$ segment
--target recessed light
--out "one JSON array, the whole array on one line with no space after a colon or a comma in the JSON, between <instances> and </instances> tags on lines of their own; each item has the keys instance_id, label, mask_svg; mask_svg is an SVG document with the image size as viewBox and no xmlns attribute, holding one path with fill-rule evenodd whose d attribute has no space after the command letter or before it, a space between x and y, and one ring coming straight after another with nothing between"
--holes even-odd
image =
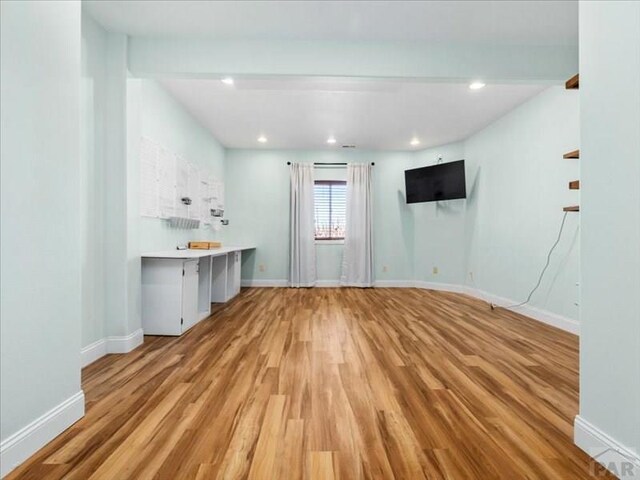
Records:
<instances>
[{"instance_id":1,"label":"recessed light","mask_svg":"<svg viewBox=\"0 0 640 480\"><path fill-rule=\"evenodd\" d=\"M221 82L225 84L230 86L234 85L234 79L231 77L225 77L221 79Z\"/></svg>"},{"instance_id":2,"label":"recessed light","mask_svg":"<svg viewBox=\"0 0 640 480\"><path fill-rule=\"evenodd\" d=\"M416 146L420 144L420 140L416 138L414 138L410 141L410 145L412 146Z\"/></svg>"},{"instance_id":3,"label":"recessed light","mask_svg":"<svg viewBox=\"0 0 640 480\"><path fill-rule=\"evenodd\" d=\"M478 81L473 81L469 86L470 89L473 90L477 90L482 88L485 87L486 84L484 82Z\"/></svg>"},{"instance_id":4,"label":"recessed light","mask_svg":"<svg viewBox=\"0 0 640 480\"><path fill-rule=\"evenodd\" d=\"M336 143L336 139L332 136L327 139L327 143L330 144L334 144Z\"/></svg>"},{"instance_id":5,"label":"recessed light","mask_svg":"<svg viewBox=\"0 0 640 480\"><path fill-rule=\"evenodd\" d=\"M260 135L257 139L258 142L262 143L266 143L267 141L267 140L266 136L262 135Z\"/></svg>"}]
</instances>

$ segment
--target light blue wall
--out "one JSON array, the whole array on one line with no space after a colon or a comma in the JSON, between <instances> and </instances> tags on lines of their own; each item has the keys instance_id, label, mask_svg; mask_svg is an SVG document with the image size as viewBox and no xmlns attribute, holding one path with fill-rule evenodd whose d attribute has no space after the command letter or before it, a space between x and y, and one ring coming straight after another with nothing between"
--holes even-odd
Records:
<instances>
[{"instance_id":1,"label":"light blue wall","mask_svg":"<svg viewBox=\"0 0 640 480\"><path fill-rule=\"evenodd\" d=\"M337 76L427 79L439 82L448 81L468 82L471 78L482 78L491 82L527 81L558 83L569 77L577 68L578 45L563 45L541 46L534 45L464 44L423 42L355 41L302 41L275 39L235 40L178 39L136 36L131 38L129 61L129 68L135 75L163 77L171 76L192 77L235 75L284 75Z\"/></svg>"},{"instance_id":2,"label":"light blue wall","mask_svg":"<svg viewBox=\"0 0 640 480\"><path fill-rule=\"evenodd\" d=\"M580 160L583 185L581 192L582 246L581 273L582 291L580 362L580 416L622 445L640 452L640 90L640 2L580 2L580 44L581 156Z\"/></svg>"},{"instance_id":3,"label":"light blue wall","mask_svg":"<svg viewBox=\"0 0 640 480\"><path fill-rule=\"evenodd\" d=\"M141 327L140 308L140 254L145 251L172 249L191 240L220 238L222 234L209 229L187 230L169 229L166 221L142 217L139 213L139 164L138 153L140 136L145 135L200 166L205 166L220 179L224 179L224 149L210 133L154 81L129 78L127 67L127 36L106 31L85 14L82 19L83 94L82 109L82 160L80 174L82 193L79 204L82 217L83 290L82 345L86 346L108 336L128 336Z\"/></svg>"},{"instance_id":4,"label":"light blue wall","mask_svg":"<svg viewBox=\"0 0 640 480\"><path fill-rule=\"evenodd\" d=\"M288 198L289 194L287 161L346 162L374 161L375 279L380 282L395 281L467 285L516 302L524 300L535 283L560 226L563 206L578 203L578 192L568 190L568 182L579 177L578 163L561 159L564 152L575 148L579 141L579 107L577 94L560 87L551 87L465 141L416 152L405 152L229 150L227 154L228 214L231 222L226 237L233 243L255 244L258 249L243 261L243 279L286 281L288 264ZM578 320L578 292L579 268L578 215L569 215L563 234L541 287L529 304L573 320ZM444 162L466 159L467 199L433 203L405 205L404 170L436 164L439 157ZM341 245L317 245L318 281L337 282L340 276L342 251ZM318 174L327 175L327 170L319 169Z\"/></svg>"},{"instance_id":5,"label":"light blue wall","mask_svg":"<svg viewBox=\"0 0 640 480\"><path fill-rule=\"evenodd\" d=\"M132 302L128 296L132 261L126 257L131 232L127 225L131 206L126 192L130 174L127 167L127 72L126 65L127 37L122 34L107 32L89 16L82 13L82 90L80 139L82 156L80 167L81 194L78 205L81 216L81 250L83 258L82 281L82 347L109 336L125 336L139 328L138 315L131 316Z\"/></svg>"},{"instance_id":6,"label":"light blue wall","mask_svg":"<svg viewBox=\"0 0 640 480\"><path fill-rule=\"evenodd\" d=\"M81 106L81 157L79 174L81 193L80 203L81 231L80 250L82 254L82 346L104 338L105 334L104 320L105 304L104 290L105 286L104 260L105 248L105 200L104 175L106 135L106 80L107 32L87 15L82 14L82 50Z\"/></svg>"},{"instance_id":7,"label":"light blue wall","mask_svg":"<svg viewBox=\"0 0 640 480\"><path fill-rule=\"evenodd\" d=\"M105 219L104 230L105 252L104 261L105 281L105 333L109 336L125 336L139 328L136 324L130 325L130 319L128 315L128 296L127 233L127 151L126 147L127 135L127 118L126 63L127 39L125 35L109 32L107 36L106 77L106 100L105 157L103 186L105 207L104 213Z\"/></svg>"},{"instance_id":8,"label":"light blue wall","mask_svg":"<svg viewBox=\"0 0 640 480\"><path fill-rule=\"evenodd\" d=\"M228 243L256 245L257 251L245 255L242 277L246 279L287 281L288 275L289 221L289 169L286 162L375 162L374 173L374 250L376 279L381 280L394 280L412 278L413 273L412 262L413 228L410 212L404 203L404 169L411 166L411 152L367 152L271 150L228 150L226 162L227 194L227 213L230 223L224 237ZM320 245L317 250L318 266L318 280L323 281L338 281L340 274L342 255L342 245ZM338 171L333 175L323 169L318 175L339 177L345 173ZM260 265L264 265L264 271L260 271ZM383 272L384 265L388 271Z\"/></svg>"},{"instance_id":9,"label":"light blue wall","mask_svg":"<svg viewBox=\"0 0 640 480\"><path fill-rule=\"evenodd\" d=\"M579 204L579 192L568 190L568 181L579 179L580 161L562 159L563 154L579 147L579 99L577 91L551 87L466 140L464 147L470 191L466 203L467 227L465 250L469 256L465 282L482 290L517 302L524 301L536 282L550 248L556 239L563 215L562 207ZM579 242L579 214L569 213L567 217L561 241L553 254L549 268L538 291L533 297L530 305L573 319L578 320Z\"/></svg>"},{"instance_id":10,"label":"light blue wall","mask_svg":"<svg viewBox=\"0 0 640 480\"><path fill-rule=\"evenodd\" d=\"M474 193L471 188L471 179L467 178L469 198L449 201L413 204L407 207L413 215L415 237L414 244L414 255L415 280L422 282L430 282L460 285L464 283L464 274L466 266L465 234L466 216L466 204L473 200ZM440 155L443 162L447 162L464 159L464 144L460 142L416 152L412 155L414 168L435 165ZM434 267L438 269L434 274Z\"/></svg>"},{"instance_id":11,"label":"light blue wall","mask_svg":"<svg viewBox=\"0 0 640 480\"><path fill-rule=\"evenodd\" d=\"M131 140L137 145L141 135L150 138L191 162L205 168L219 179L224 181L224 162L225 150L209 131L195 119L169 94L154 80L129 80L138 83L139 100L137 134L135 133L136 125L130 125ZM219 239L222 233L207 227L195 230L175 229L170 228L165 220L143 217L139 217L140 226L139 243L140 252L147 251L173 249L178 245L197 239L210 240ZM138 194L138 181L132 183L131 199L137 202ZM137 155L133 155L130 162L137 176L139 164Z\"/></svg>"},{"instance_id":12,"label":"light blue wall","mask_svg":"<svg viewBox=\"0 0 640 480\"><path fill-rule=\"evenodd\" d=\"M80 87L81 71L80 32L80 2L0 2L1 61L0 95L2 99L0 124L1 190L1 291L0 376L2 384L0 401L1 439L5 439L80 391L80 326L81 304L80 198ZM2 464L3 472L11 466Z\"/></svg>"},{"instance_id":13,"label":"light blue wall","mask_svg":"<svg viewBox=\"0 0 640 480\"><path fill-rule=\"evenodd\" d=\"M126 256L127 280L126 303L129 334L141 327L141 254L149 251L170 250L194 240L213 240L222 238L223 232L216 232L209 227L196 229L171 229L165 220L143 217L139 213L139 144L141 136L148 137L173 152L213 173L219 180L224 180L224 160L225 150L213 136L155 81L129 78L126 82L126 193L127 201Z\"/></svg>"}]
</instances>

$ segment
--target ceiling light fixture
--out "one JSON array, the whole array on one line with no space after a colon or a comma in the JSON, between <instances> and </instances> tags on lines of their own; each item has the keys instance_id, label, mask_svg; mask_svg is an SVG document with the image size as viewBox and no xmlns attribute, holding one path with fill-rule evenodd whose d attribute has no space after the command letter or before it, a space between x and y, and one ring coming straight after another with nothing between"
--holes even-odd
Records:
<instances>
[{"instance_id":1,"label":"ceiling light fixture","mask_svg":"<svg viewBox=\"0 0 640 480\"><path fill-rule=\"evenodd\" d=\"M410 145L412 146L416 146L420 144L420 140L416 138L414 138L410 141Z\"/></svg>"},{"instance_id":2,"label":"ceiling light fixture","mask_svg":"<svg viewBox=\"0 0 640 480\"><path fill-rule=\"evenodd\" d=\"M486 84L484 82L480 81L473 81L469 86L470 89L473 90L477 90L482 88L485 87Z\"/></svg>"},{"instance_id":3,"label":"ceiling light fixture","mask_svg":"<svg viewBox=\"0 0 640 480\"><path fill-rule=\"evenodd\" d=\"M234 85L234 79L231 77L225 77L221 79L221 82L225 84L230 86Z\"/></svg>"},{"instance_id":4,"label":"ceiling light fixture","mask_svg":"<svg viewBox=\"0 0 640 480\"><path fill-rule=\"evenodd\" d=\"M336 143L336 139L332 136L328 138L327 141L328 144L334 144Z\"/></svg>"},{"instance_id":5,"label":"ceiling light fixture","mask_svg":"<svg viewBox=\"0 0 640 480\"><path fill-rule=\"evenodd\" d=\"M257 139L258 142L262 143L266 143L267 141L267 140L266 136L262 135L260 135Z\"/></svg>"}]
</instances>

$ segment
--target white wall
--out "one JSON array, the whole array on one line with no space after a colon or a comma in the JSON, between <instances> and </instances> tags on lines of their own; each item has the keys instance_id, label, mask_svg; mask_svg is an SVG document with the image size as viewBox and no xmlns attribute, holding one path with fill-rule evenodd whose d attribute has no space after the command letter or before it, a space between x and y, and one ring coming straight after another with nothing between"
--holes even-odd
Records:
<instances>
[{"instance_id":1,"label":"white wall","mask_svg":"<svg viewBox=\"0 0 640 480\"><path fill-rule=\"evenodd\" d=\"M1 116L0 123L1 151L1 299L0 400L2 468L3 475L82 415L84 410L80 382L80 325L81 303L80 268L80 215L78 206L81 196L79 185L80 149L80 3L66 2L0 2ZM68 408L21 439L12 436L67 400L73 402Z\"/></svg>"},{"instance_id":2,"label":"white wall","mask_svg":"<svg viewBox=\"0 0 640 480\"><path fill-rule=\"evenodd\" d=\"M580 2L580 41L581 159L583 188L581 201L582 243L581 275L582 289L580 364L580 419L606 435L617 445L633 449L637 458L640 448L640 90L640 2ZM593 455L589 448L602 446L594 436L585 436L577 421L576 439L579 445Z\"/></svg>"},{"instance_id":3,"label":"white wall","mask_svg":"<svg viewBox=\"0 0 640 480\"><path fill-rule=\"evenodd\" d=\"M466 140L464 146L470 189L466 205L466 251L469 257L463 282L492 294L519 302L524 301L536 282L550 248L556 239L563 216L563 206L579 204L579 192L568 190L568 182L579 178L579 161L562 159L563 154L579 147L579 99L577 91L558 86L549 88ZM551 262L540 287L531 300L530 305L578 322L579 313L578 303L579 261L579 231L580 213L568 213L561 240L551 258Z\"/></svg>"}]
</instances>

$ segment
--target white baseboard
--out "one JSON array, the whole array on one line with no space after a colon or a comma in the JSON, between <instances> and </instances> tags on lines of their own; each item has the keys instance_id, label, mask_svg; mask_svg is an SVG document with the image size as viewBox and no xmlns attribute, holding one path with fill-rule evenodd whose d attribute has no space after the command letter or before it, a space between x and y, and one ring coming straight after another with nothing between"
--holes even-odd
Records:
<instances>
[{"instance_id":1,"label":"white baseboard","mask_svg":"<svg viewBox=\"0 0 640 480\"><path fill-rule=\"evenodd\" d=\"M3 477L61 433L72 425L84 415L84 392L79 391L23 428L0 443L0 477Z\"/></svg>"},{"instance_id":2,"label":"white baseboard","mask_svg":"<svg viewBox=\"0 0 640 480\"><path fill-rule=\"evenodd\" d=\"M415 282L410 280L379 280L374 282L374 288L411 288L415 287Z\"/></svg>"},{"instance_id":3,"label":"white baseboard","mask_svg":"<svg viewBox=\"0 0 640 480\"><path fill-rule=\"evenodd\" d=\"M580 326L578 321L535 307L528 305L515 308L510 308L510 310L549 325L579 336ZM467 294L502 307L519 303L519 302L482 291L482 290L467 287Z\"/></svg>"},{"instance_id":4,"label":"white baseboard","mask_svg":"<svg viewBox=\"0 0 640 480\"><path fill-rule=\"evenodd\" d=\"M94 362L107 354L107 340L108 339L104 338L92 343L81 349L81 367L83 368L88 365Z\"/></svg>"},{"instance_id":5,"label":"white baseboard","mask_svg":"<svg viewBox=\"0 0 640 480\"><path fill-rule=\"evenodd\" d=\"M417 288L432 290L450 292L455 293L470 294L469 290L466 286L454 284L440 283L435 282L419 281L414 282L414 287Z\"/></svg>"},{"instance_id":6,"label":"white baseboard","mask_svg":"<svg viewBox=\"0 0 640 480\"><path fill-rule=\"evenodd\" d=\"M81 364L83 368L107 354L112 353L127 353L133 350L144 342L143 329L139 329L126 336L112 336L101 339L85 347L81 351Z\"/></svg>"},{"instance_id":7,"label":"white baseboard","mask_svg":"<svg viewBox=\"0 0 640 480\"><path fill-rule=\"evenodd\" d=\"M424 281L402 280L383 280L374 282L374 287L381 288L417 288L466 294L485 301L502 307L519 303L512 300L492 294L483 291L466 285L452 284ZM579 336L579 322L575 320L529 305L511 309L515 312L541 322L574 334ZM247 287L288 287L288 280L242 280L242 286ZM339 287L341 283L337 280L322 280L316 282L316 287Z\"/></svg>"},{"instance_id":8,"label":"white baseboard","mask_svg":"<svg viewBox=\"0 0 640 480\"><path fill-rule=\"evenodd\" d=\"M337 288L341 286L340 281L338 280L317 280L315 286L315 287L324 288Z\"/></svg>"},{"instance_id":9,"label":"white baseboard","mask_svg":"<svg viewBox=\"0 0 640 480\"><path fill-rule=\"evenodd\" d=\"M262 280L243 279L241 282L242 287L288 287L288 280L274 280L270 279Z\"/></svg>"},{"instance_id":10,"label":"white baseboard","mask_svg":"<svg viewBox=\"0 0 640 480\"><path fill-rule=\"evenodd\" d=\"M142 344L144 340L143 330L141 328L126 336L113 336L107 337L107 353L127 353L133 350Z\"/></svg>"},{"instance_id":11,"label":"white baseboard","mask_svg":"<svg viewBox=\"0 0 640 480\"><path fill-rule=\"evenodd\" d=\"M597 462L606 468L618 477L622 479L633 478L640 478L640 457L637 452L621 444L617 441L577 414L574 423L574 443L589 455Z\"/></svg>"}]
</instances>

